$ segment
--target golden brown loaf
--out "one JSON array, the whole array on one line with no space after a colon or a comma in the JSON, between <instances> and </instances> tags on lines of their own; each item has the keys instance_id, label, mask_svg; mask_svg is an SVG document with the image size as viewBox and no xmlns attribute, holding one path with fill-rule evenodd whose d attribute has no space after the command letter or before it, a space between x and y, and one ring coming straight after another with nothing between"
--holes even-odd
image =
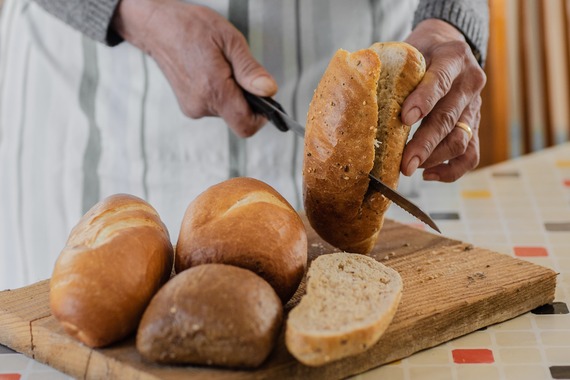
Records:
<instances>
[{"instance_id":1,"label":"golden brown loaf","mask_svg":"<svg viewBox=\"0 0 570 380\"><path fill-rule=\"evenodd\" d=\"M103 347L121 339L135 330L146 307L152 297L171 274L173 263L173 251L168 232L155 210L146 201L130 195L118 194L106 198L89 210L72 230L65 246L57 260L50 283L50 306L53 315L61 324L66 332L91 347Z\"/></svg>"},{"instance_id":2,"label":"golden brown loaf","mask_svg":"<svg viewBox=\"0 0 570 380\"><path fill-rule=\"evenodd\" d=\"M305 365L318 366L363 352L376 344L393 319L400 301L403 285L400 275L394 270L368 256L346 253L334 253L320 256L312 262L307 275L307 290L301 301L289 314L286 326L285 340L289 352Z\"/></svg>"},{"instance_id":3,"label":"golden brown loaf","mask_svg":"<svg viewBox=\"0 0 570 380\"><path fill-rule=\"evenodd\" d=\"M197 197L187 208L182 224L176 249L176 272L198 265L208 263L221 263L241 267L255 272L271 284L283 302L287 302L296 290L304 274L307 262L307 238L304 225L298 214L280 194L267 184L251 178L234 178L211 187Z\"/></svg>"},{"instance_id":4,"label":"golden brown loaf","mask_svg":"<svg viewBox=\"0 0 570 380\"><path fill-rule=\"evenodd\" d=\"M282 304L272 287L260 277L248 270L223 264L205 264L184 271L172 278L157 294L152 300L143 317L138 331L136 345L142 356L149 360L167 364L184 363L233 367L256 367L262 364L271 351L281 329L282 319Z\"/></svg>"},{"instance_id":5,"label":"golden brown loaf","mask_svg":"<svg viewBox=\"0 0 570 380\"><path fill-rule=\"evenodd\" d=\"M373 44L370 48L350 53L342 49L336 52L317 87L309 108L305 137L303 177L304 181L304 203L307 216L314 229L324 240L342 250L360 253L369 253L377 239L389 202L385 197L369 188L368 174L372 172L391 188L397 187L403 149L409 134L410 127L403 124L399 115L403 101L421 80L425 71L425 62L422 55L411 45L399 42Z\"/></svg>"}]
</instances>

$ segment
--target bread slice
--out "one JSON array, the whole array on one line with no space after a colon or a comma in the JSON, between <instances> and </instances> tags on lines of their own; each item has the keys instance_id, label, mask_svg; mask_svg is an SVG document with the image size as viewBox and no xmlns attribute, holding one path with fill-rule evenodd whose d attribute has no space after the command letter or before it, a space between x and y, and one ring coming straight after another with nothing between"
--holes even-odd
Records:
<instances>
[{"instance_id":1,"label":"bread slice","mask_svg":"<svg viewBox=\"0 0 570 380\"><path fill-rule=\"evenodd\" d=\"M365 351L378 341L393 319L400 301L403 285L400 275L394 270L367 256L343 252L321 255L312 262L307 274L307 290L299 304L290 311L286 325L285 339L288 350L294 357L305 365L318 366Z\"/></svg>"}]
</instances>

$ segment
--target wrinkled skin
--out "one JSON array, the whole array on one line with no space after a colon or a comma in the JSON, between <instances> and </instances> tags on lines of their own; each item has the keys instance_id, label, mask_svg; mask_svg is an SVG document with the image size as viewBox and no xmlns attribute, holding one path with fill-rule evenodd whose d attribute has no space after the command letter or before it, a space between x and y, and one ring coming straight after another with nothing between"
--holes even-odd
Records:
<instances>
[{"instance_id":1,"label":"wrinkled skin","mask_svg":"<svg viewBox=\"0 0 570 380\"><path fill-rule=\"evenodd\" d=\"M424 180L438 180L444 182L453 182L478 165L480 156L478 135L480 119L481 93L486 81L486 77L462 34L451 25L443 21L431 19L420 23L409 36L406 41L417 48L424 56L426 60L427 70L423 80L404 102L402 110L402 117L404 124L411 125L423 118L422 123L405 148L402 161L401 170L404 175L411 175L419 167L425 168L423 174ZM459 120L471 126L473 134L471 140L466 132L454 126Z\"/></svg>"},{"instance_id":2,"label":"wrinkled skin","mask_svg":"<svg viewBox=\"0 0 570 380\"><path fill-rule=\"evenodd\" d=\"M121 0L112 25L122 37L154 58L170 83L184 114L192 118L220 116L238 136L249 137L256 133L267 121L262 117L252 113L241 92L241 87L259 96L273 96L277 91L277 84L271 75L254 59L242 34L223 17L211 9L174 0ZM478 165L480 156L478 131L480 119L481 93L486 81L485 75L461 32L446 22L433 18L419 23L406 40L425 56L427 67L425 77L403 104L402 121L409 126L422 119L422 123L405 148L400 171L409 177L418 167L424 168L423 179L453 182ZM471 140L465 131L454 127L458 121L468 124L474 133Z\"/></svg>"}]
</instances>

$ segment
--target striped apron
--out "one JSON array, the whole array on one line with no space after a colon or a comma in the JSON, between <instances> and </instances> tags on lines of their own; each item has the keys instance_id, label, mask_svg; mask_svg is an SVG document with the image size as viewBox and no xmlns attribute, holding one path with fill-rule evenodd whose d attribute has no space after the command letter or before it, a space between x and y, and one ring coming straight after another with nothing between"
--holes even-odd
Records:
<instances>
[{"instance_id":1,"label":"striped apron","mask_svg":"<svg viewBox=\"0 0 570 380\"><path fill-rule=\"evenodd\" d=\"M114 193L130 193L146 199L157 209L175 241L186 206L201 192L212 185L234 176L250 176L270 184L296 208L301 208L301 174L303 142L292 133L281 133L269 124L251 138L239 139L229 131L223 120L214 117L193 120L183 116L169 84L153 60L126 42L112 48L88 39L28 0L7 0L2 10L0 45L0 289L19 287L48 277L71 229L82 215L99 200ZM279 85L277 99L292 116L303 123L313 91L332 55L339 47L352 51L369 46L373 41L402 40L410 30L415 0L311 0L258 0L230 1L202 1L229 19L246 35L254 55L276 79Z\"/></svg>"}]
</instances>

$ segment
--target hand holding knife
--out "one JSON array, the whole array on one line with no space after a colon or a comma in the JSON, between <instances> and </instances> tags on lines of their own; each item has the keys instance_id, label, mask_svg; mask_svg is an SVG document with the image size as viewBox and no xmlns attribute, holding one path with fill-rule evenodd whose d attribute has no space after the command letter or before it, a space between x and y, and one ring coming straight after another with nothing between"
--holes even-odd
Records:
<instances>
[{"instance_id":1,"label":"hand holding knife","mask_svg":"<svg viewBox=\"0 0 570 380\"><path fill-rule=\"evenodd\" d=\"M262 114L268 118L275 127L284 132L291 130L297 135L304 138L305 132L305 128L285 113L283 107L277 102L271 98L267 97L260 97L252 94L244 90L244 95L249 104L254 112ZM397 192L397 191L389 187L373 175L369 173L370 182L370 186L385 196L397 205L412 215L438 232L441 232L433 220L423 211L416 205Z\"/></svg>"}]
</instances>

